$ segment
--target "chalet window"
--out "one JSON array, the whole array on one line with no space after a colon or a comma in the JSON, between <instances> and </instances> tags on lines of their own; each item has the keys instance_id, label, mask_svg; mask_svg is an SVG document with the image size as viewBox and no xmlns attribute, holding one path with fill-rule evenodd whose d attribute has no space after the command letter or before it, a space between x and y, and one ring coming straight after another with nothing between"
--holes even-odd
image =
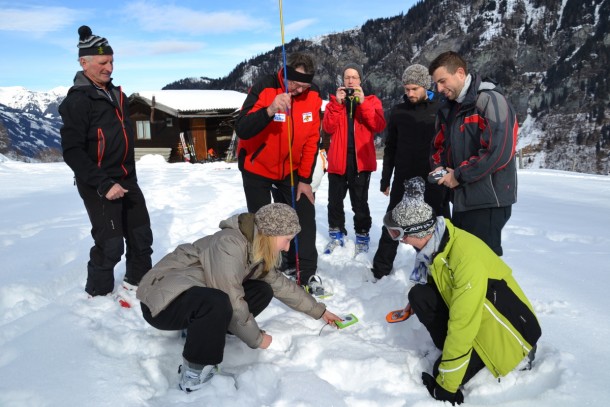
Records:
<instances>
[{"instance_id":1,"label":"chalet window","mask_svg":"<svg viewBox=\"0 0 610 407\"><path fill-rule=\"evenodd\" d=\"M151 138L150 125L150 121L136 121L137 139L140 140L150 140Z\"/></svg>"}]
</instances>

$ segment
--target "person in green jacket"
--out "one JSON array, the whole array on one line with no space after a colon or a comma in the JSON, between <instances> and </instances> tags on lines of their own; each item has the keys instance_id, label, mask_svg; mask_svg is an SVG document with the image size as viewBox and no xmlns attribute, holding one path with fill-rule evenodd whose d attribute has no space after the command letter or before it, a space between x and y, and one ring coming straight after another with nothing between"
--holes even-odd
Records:
<instances>
[{"instance_id":1,"label":"person in green jacket","mask_svg":"<svg viewBox=\"0 0 610 407\"><path fill-rule=\"evenodd\" d=\"M422 372L422 379L432 397L439 400L460 404L465 400L460 387L467 382L482 368L487 367L495 377L504 376L523 363L527 368L531 367L541 329L532 306L513 276L510 268L479 238L454 226L449 219L435 215L433 210L424 200L425 183L421 177L415 177L405 182L405 193L401 202L384 216L384 225L393 239L412 246L417 251L414 267L410 278L415 284L410 290L408 296L411 309L430 334L435 345L443 353L434 365L432 374Z\"/></svg>"}]
</instances>

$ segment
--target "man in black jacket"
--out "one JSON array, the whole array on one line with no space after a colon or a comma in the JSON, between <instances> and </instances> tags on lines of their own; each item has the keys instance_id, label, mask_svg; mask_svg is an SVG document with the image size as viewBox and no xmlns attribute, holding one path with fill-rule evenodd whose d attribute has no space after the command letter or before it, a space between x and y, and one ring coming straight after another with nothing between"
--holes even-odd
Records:
<instances>
[{"instance_id":1,"label":"man in black jacket","mask_svg":"<svg viewBox=\"0 0 610 407\"><path fill-rule=\"evenodd\" d=\"M120 260L126 243L126 272L124 278L124 287L131 289L139 284L142 277L151 267L152 244L153 240L149 216L144 197L137 183L134 155L134 130L129 118L126 96L119 87L115 87L111 81L113 66L113 51L105 38L93 35L89 27L82 25L79 29L79 62L83 70L76 73L73 86L59 108L63 123L60 133L64 160L74 173L76 186L83 201L92 225L91 233L95 244L91 249L85 291L92 296L105 295L114 291L114 267Z\"/></svg>"},{"instance_id":2,"label":"man in black jacket","mask_svg":"<svg viewBox=\"0 0 610 407\"><path fill-rule=\"evenodd\" d=\"M427 90L431 84L431 78L426 67L415 64L408 67L404 72L402 77L405 93L402 103L394 106L390 114L384 152L381 182L381 192L390 196L390 200L387 211L393 209L403 198L405 180L420 176L426 179L431 170L429 161L436 114L439 105L433 92ZM391 238L384 226L377 250L374 257L372 271L375 278L379 279L390 274L397 251L398 243ZM449 217L449 209L446 197L447 190L444 186L430 185L426 188L424 199L434 210L437 215ZM393 172L394 176L391 188L390 183Z\"/></svg>"}]
</instances>

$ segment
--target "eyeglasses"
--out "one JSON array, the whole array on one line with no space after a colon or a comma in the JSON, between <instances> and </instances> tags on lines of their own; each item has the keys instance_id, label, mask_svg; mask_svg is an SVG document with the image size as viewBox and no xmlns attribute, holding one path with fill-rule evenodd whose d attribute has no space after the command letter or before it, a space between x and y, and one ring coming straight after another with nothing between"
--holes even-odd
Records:
<instances>
[{"instance_id":1,"label":"eyeglasses","mask_svg":"<svg viewBox=\"0 0 610 407\"><path fill-rule=\"evenodd\" d=\"M358 80L361 78L358 76L348 76L344 77L345 82L346 81L349 80Z\"/></svg>"}]
</instances>

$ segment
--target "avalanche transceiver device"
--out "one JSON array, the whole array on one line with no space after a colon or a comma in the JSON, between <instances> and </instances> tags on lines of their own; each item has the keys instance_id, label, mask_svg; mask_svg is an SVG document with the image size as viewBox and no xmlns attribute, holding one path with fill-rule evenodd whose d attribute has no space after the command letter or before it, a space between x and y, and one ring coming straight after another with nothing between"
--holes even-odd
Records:
<instances>
[{"instance_id":1,"label":"avalanche transceiver device","mask_svg":"<svg viewBox=\"0 0 610 407\"><path fill-rule=\"evenodd\" d=\"M441 178L449 172L443 168L428 175L428 182L431 183L436 184L440 178Z\"/></svg>"},{"instance_id":2,"label":"avalanche transceiver device","mask_svg":"<svg viewBox=\"0 0 610 407\"><path fill-rule=\"evenodd\" d=\"M338 328L342 329L354 324L358 322L358 318L353 314L349 314L342 317L343 321L337 321L335 322Z\"/></svg>"}]
</instances>

